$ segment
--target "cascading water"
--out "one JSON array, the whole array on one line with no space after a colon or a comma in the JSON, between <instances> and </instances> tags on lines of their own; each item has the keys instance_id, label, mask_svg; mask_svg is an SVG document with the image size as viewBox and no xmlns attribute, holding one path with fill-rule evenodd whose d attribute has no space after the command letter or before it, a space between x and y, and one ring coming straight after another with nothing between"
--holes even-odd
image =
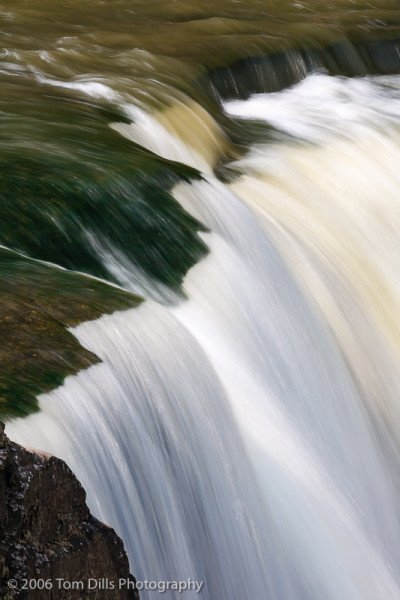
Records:
<instances>
[{"instance_id":1,"label":"cascading water","mask_svg":"<svg viewBox=\"0 0 400 600\"><path fill-rule=\"evenodd\" d=\"M169 108L145 105L155 81L147 80L140 102L129 88L124 70L120 78L87 76L68 82L40 70L34 60L28 70L41 89L77 94L84 111L91 102L103 102L110 114L107 131L122 143L133 142L141 160L156 161L174 171L167 177L178 208L162 205L163 213L151 212L141 196L145 179L136 180L139 238L143 222L174 223L168 253L153 244L148 263L137 261L129 246L130 205L135 203L122 168L120 172L96 171L97 179L108 182L123 229L121 240L113 220L101 230L94 218L79 229L79 245L92 254L94 273L146 298L137 308L118 312L69 328L77 340L102 361L66 379L63 385L39 398L39 412L7 422L8 435L17 442L44 449L66 460L85 486L92 512L117 530L128 551L132 571L139 581L204 581L199 597L209 600L394 600L400 598L400 441L399 437L400 283L398 236L400 220L400 75L350 79L315 72L287 90L224 103L221 119L181 91L168 97ZM185 244L194 243L193 225L199 228L196 250L182 261L184 299L179 292L179 276L171 283L165 274ZM234 117L237 130L254 137L250 149L239 156L222 125ZM66 235L78 219L73 215L56 226ZM142 50L139 68L152 70L152 59ZM64 136L58 159L69 155L68 136ZM87 145L78 158L96 162ZM90 186L89 214L94 207L97 190ZM142 591L143 599L156 600L157 591ZM182 594L168 589L163 596L177 600ZM127 54L119 57L121 69L129 68ZM216 178L223 158L224 181ZM90 271L83 262L72 268ZM185 597L194 599L199 594L187 591ZM144 256L140 243L134 252Z\"/></svg>"},{"instance_id":2,"label":"cascading water","mask_svg":"<svg viewBox=\"0 0 400 600\"><path fill-rule=\"evenodd\" d=\"M246 174L227 186L209 174L203 181L177 184L174 197L210 231L201 236L211 252L188 273L183 285L189 300L164 306L149 300L141 307L78 326L73 332L81 343L104 362L68 379L62 388L40 398L41 413L9 424L10 435L19 441L43 447L66 459L86 486L93 511L116 528L126 542L134 573L141 579L177 580L189 577L205 582L202 595L207 598L326 598L395 599L400 595L400 575L396 566L400 536L398 515L399 481L396 427L388 422L397 411L392 380L381 382L382 374L395 364L394 345L385 339L383 324L370 308L374 280L368 286L373 262L367 258L363 269L365 236L388 235L381 243L387 252L398 252L390 233L397 208L395 192L382 198L372 189L366 197L360 184L351 186L359 161L372 162L370 138L394 153L397 133L397 79L355 82L315 75L292 90L227 106L241 114L271 115L274 125L318 146L295 140L255 151L234 166ZM361 385L365 342L374 330L382 350L369 377L375 379L375 389ZM148 115L150 147L158 138L161 154L182 157L186 148L178 137L170 148L167 135L156 135L165 125ZM386 284L381 297L398 301L394 257L379 272ZM381 166L375 162L385 191L397 183L390 152ZM378 120L378 108L364 106L364 87L376 89L380 112L386 108L384 127ZM137 292L137 279L121 266L120 282ZM327 182L328 163L341 184L326 191L319 182ZM343 148L349 152L333 164L324 156ZM352 120L351 142L342 117L344 107ZM330 109L325 118L315 110L325 103ZM126 124L120 132L134 136L138 131ZM394 410L382 415L381 404L387 402ZM313 96L316 84L322 97L317 105ZM146 143L146 128L140 129L141 144ZM275 116L268 103L277 105ZM379 230L375 219L381 214Z\"/></svg>"}]
</instances>

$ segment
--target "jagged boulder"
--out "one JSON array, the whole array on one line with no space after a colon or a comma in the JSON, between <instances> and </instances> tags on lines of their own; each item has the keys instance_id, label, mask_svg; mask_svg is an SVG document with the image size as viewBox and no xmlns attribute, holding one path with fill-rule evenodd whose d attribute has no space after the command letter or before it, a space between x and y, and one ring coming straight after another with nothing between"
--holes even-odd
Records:
<instances>
[{"instance_id":1,"label":"jagged boulder","mask_svg":"<svg viewBox=\"0 0 400 600\"><path fill-rule=\"evenodd\" d=\"M121 540L112 529L95 519L87 508L85 491L70 469L62 460L42 452L24 448L10 441L4 433L4 425L0 422L0 597L4 600L14 599L45 600L79 600L83 598L107 600L138 600L139 596L134 587L135 581L129 572L129 563Z\"/></svg>"}]
</instances>

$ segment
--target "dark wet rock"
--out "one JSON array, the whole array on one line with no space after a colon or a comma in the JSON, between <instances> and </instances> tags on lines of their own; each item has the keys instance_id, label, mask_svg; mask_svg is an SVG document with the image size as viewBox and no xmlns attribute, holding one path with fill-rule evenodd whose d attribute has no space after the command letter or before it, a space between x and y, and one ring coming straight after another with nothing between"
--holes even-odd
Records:
<instances>
[{"instance_id":1,"label":"dark wet rock","mask_svg":"<svg viewBox=\"0 0 400 600\"><path fill-rule=\"evenodd\" d=\"M18 599L41 600L79 600L83 598L107 600L137 600L139 596L133 588L135 579L129 574L129 564L122 542L113 530L92 517L86 503L86 492L67 465L60 459L39 451L26 449L10 441L4 433L4 425L0 423L0 597L4 600ZM47 582L48 589L32 589L38 581ZM25 579L30 583L24 585L29 589L23 589Z\"/></svg>"},{"instance_id":2,"label":"dark wet rock","mask_svg":"<svg viewBox=\"0 0 400 600\"><path fill-rule=\"evenodd\" d=\"M274 93L297 83L306 77L310 73L322 70L332 75L342 75L352 77L383 73L388 74L395 74L400 72L400 38L387 39L389 40L361 41L352 41L345 39L326 47L319 46L302 48L292 48L278 52L244 58L234 62L230 65L213 69L208 73L212 92L219 98L227 99L236 98L245 99L255 93Z\"/></svg>"}]
</instances>

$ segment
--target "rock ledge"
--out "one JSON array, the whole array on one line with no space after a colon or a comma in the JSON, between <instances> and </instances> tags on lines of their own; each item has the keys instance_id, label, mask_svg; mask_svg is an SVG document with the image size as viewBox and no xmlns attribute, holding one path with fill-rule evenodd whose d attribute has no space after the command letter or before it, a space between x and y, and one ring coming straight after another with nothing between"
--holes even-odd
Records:
<instances>
[{"instance_id":1,"label":"rock ledge","mask_svg":"<svg viewBox=\"0 0 400 600\"><path fill-rule=\"evenodd\" d=\"M70 469L62 460L39 451L24 448L10 441L4 433L4 425L0 422L0 597L4 600L79 600L83 598L91 600L138 600L139 596L134 587L135 580L129 572L129 565L122 541L112 529L95 519L91 514L86 504L86 493ZM47 582L47 589L31 589L36 586L42 586Z\"/></svg>"}]
</instances>

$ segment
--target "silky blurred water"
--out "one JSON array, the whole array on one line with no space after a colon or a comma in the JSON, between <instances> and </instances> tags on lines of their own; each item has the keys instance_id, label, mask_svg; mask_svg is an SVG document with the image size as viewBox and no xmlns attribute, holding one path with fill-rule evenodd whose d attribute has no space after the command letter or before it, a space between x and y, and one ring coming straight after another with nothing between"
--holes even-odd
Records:
<instances>
[{"instance_id":1,"label":"silky blurred water","mask_svg":"<svg viewBox=\"0 0 400 600\"><path fill-rule=\"evenodd\" d=\"M17 3L3 14L7 33L1 73L6 85L0 117L9 135L0 148L5 169L0 243L30 258L49 261L70 271L90 274L143 297L141 305L69 328L76 339L102 361L66 379L62 386L38 397L40 412L7 422L7 434L17 442L41 448L65 459L85 486L91 511L118 531L128 551L132 571L139 580L165 581L191 579L205 582L200 594L204 599L261 600L393 600L400 597L400 504L400 415L398 405L400 346L400 263L399 249L400 201L400 75L367 75L351 78L327 72L320 61L299 50L271 60L258 83L269 77L274 93L238 93L245 81L234 68L207 78L207 69L270 50L275 53L311 38L315 46L342 41L344 26L378 32L395 30L395 3L383 2L375 11L362 1L346 12L347 3L292 3L242 2L192 3L124 2L120 0L93 7ZM16 281L33 306L42 281L29 279L15 266ZM354 41L345 40L348 62L368 68ZM232 99L218 96L227 81L237 92ZM157 592L143 591L141 597L155 600ZM167 590L165 598L177 600L180 593ZM244 63L258 74L259 63Z\"/></svg>"}]
</instances>

